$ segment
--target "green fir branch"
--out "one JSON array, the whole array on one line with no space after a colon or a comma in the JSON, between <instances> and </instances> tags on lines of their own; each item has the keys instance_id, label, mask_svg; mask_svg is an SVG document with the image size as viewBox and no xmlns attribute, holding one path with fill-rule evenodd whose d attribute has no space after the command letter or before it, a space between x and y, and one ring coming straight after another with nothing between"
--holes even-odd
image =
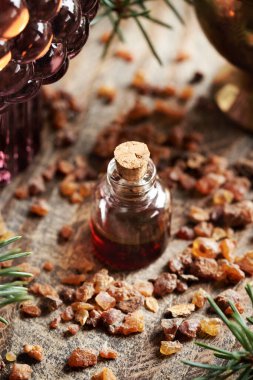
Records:
<instances>
[{"instance_id":1,"label":"green fir branch","mask_svg":"<svg viewBox=\"0 0 253 380\"><path fill-rule=\"evenodd\" d=\"M0 308L1 308L9 304L26 301L33 298L27 294L26 281L13 281L9 282L0 284ZM3 268L0 269L0 276L7 277L5 276L17 278L24 277L28 278L33 276L31 273L24 272L20 267L14 266ZM31 252L23 251L18 248L6 252L0 253L0 261L1 263L15 259L21 258L29 256ZM21 239L21 236L16 236L5 240L0 241L0 249L6 247L11 244ZM7 320L0 315L0 323L8 324Z\"/></svg>"},{"instance_id":2,"label":"green fir branch","mask_svg":"<svg viewBox=\"0 0 253 380\"><path fill-rule=\"evenodd\" d=\"M145 20L165 28L169 29L173 28L169 24L153 16L153 10L149 5L154 2L151 0L101 0L100 12L93 22L94 23L106 17L108 17L112 25L112 29L110 37L106 43L103 53L103 57L106 55L113 40L117 34L121 41L125 39L119 26L122 20L127 19L133 19L141 32L146 42L157 61L161 64L161 60L155 48L155 46L143 25L142 21ZM172 0L163 0L166 5L176 16L180 23L184 24L184 20L174 4ZM192 4L192 0L183 0L187 3Z\"/></svg>"},{"instance_id":3,"label":"green fir branch","mask_svg":"<svg viewBox=\"0 0 253 380\"><path fill-rule=\"evenodd\" d=\"M211 306L221 319L227 326L243 349L235 351L230 351L200 342L196 342L197 345L205 349L213 351L215 357L226 360L220 365L215 365L195 362L186 360L182 362L190 366L206 370L206 375L193 379L196 380L209 380L213 379L220 380L226 379L232 377L238 380L253 380L253 333L233 303L229 301L229 304L233 312L230 321L212 298L208 296L208 300ZM252 285L248 283L245 288L253 306L253 290ZM250 318L246 319L251 322Z\"/></svg>"}]
</instances>

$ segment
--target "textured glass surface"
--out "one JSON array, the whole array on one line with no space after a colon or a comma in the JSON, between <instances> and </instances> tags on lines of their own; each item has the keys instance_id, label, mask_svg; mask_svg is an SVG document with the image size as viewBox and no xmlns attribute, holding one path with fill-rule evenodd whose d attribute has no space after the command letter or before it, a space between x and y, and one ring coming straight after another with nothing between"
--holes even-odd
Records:
<instances>
[{"instance_id":1,"label":"textured glass surface","mask_svg":"<svg viewBox=\"0 0 253 380\"><path fill-rule=\"evenodd\" d=\"M9 105L4 112L0 113L0 184L2 185L9 182L14 175L26 168L40 148L40 134L42 123L41 100L39 94L37 96L24 103Z\"/></svg>"},{"instance_id":2,"label":"textured glass surface","mask_svg":"<svg viewBox=\"0 0 253 380\"><path fill-rule=\"evenodd\" d=\"M98 0L27 0L0 0L0 92L1 102L12 103L15 98L20 102L22 97L20 94L25 94L24 99L28 98L30 93L32 97L42 84L49 84L60 79L66 73L69 63L68 58L74 58L81 50L88 38L90 22L97 12L99 4Z\"/></svg>"},{"instance_id":3,"label":"textured glass surface","mask_svg":"<svg viewBox=\"0 0 253 380\"><path fill-rule=\"evenodd\" d=\"M39 148L39 136L42 122L37 94L42 84L50 84L62 78L68 69L70 58L74 58L80 51L88 39L90 22L97 11L98 5L98 0L0 0L0 183L7 183L20 170L25 168Z\"/></svg>"}]
</instances>

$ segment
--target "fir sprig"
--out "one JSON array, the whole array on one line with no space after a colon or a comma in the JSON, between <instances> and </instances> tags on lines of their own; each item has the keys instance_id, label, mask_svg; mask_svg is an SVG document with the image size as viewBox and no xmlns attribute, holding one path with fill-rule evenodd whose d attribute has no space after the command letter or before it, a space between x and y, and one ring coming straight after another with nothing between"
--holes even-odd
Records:
<instances>
[{"instance_id":1,"label":"fir sprig","mask_svg":"<svg viewBox=\"0 0 253 380\"><path fill-rule=\"evenodd\" d=\"M155 46L147 32L143 24L144 19L168 29L171 29L171 25L153 16L153 11L150 7L151 0L101 0L100 13L95 19L94 22L95 22L102 18L107 17L112 25L112 29L110 37L105 45L104 54L105 56L116 34L120 40L124 40L123 31L122 33L121 27L122 21L130 18L134 20L137 26L141 32L151 51L157 60L160 64L162 63L158 53L155 48ZM184 23L184 20L171 0L163 0L167 6L175 15L182 24ZM191 3L191 0L185 0L186 2Z\"/></svg>"},{"instance_id":2,"label":"fir sprig","mask_svg":"<svg viewBox=\"0 0 253 380\"><path fill-rule=\"evenodd\" d=\"M231 308L233 312L231 316L231 320L226 317L226 316L212 298L208 296L208 301L212 307L229 329L235 337L238 343L241 345L242 349L234 351L225 350L214 346L199 342L196 342L197 345L203 348L213 351L215 357L226 360L227 361L219 365L214 365L189 361L183 361L185 364L206 370L206 375L194 379L197 380L209 380L213 379L220 380L226 379L237 375L236 380L249 380L253 379L253 331L248 327L246 322L242 317L233 303L229 302ZM245 288L253 306L253 289L251 284L247 284ZM253 324L253 318L247 318L248 321Z\"/></svg>"},{"instance_id":3,"label":"fir sprig","mask_svg":"<svg viewBox=\"0 0 253 380\"><path fill-rule=\"evenodd\" d=\"M245 289L251 301L253 307L253 289L251 285L251 284L248 283L245 287ZM249 317L247 318L248 322L250 322L252 325L253 323L253 317Z\"/></svg>"},{"instance_id":4,"label":"fir sprig","mask_svg":"<svg viewBox=\"0 0 253 380\"><path fill-rule=\"evenodd\" d=\"M11 282L0 284L0 308L12 303L21 302L32 298L28 294L26 286L26 282L22 281L14 281ZM16 278L23 277L32 277L32 274L22 271L20 267L14 266L4 268L0 269L0 276L6 277L7 276ZM0 253L0 262L3 262L11 260L28 256L32 253L30 252L22 251L19 249L13 249L6 252ZM5 240L0 241L0 249L6 247L11 244L21 239L21 236L16 236ZM8 325L8 321L4 318L0 316L0 321Z\"/></svg>"}]
</instances>

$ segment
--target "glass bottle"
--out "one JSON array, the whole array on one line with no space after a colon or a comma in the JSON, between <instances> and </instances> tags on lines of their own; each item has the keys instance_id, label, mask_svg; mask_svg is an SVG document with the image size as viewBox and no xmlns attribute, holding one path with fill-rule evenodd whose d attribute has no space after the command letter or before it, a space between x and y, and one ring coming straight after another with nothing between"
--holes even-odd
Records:
<instances>
[{"instance_id":1,"label":"glass bottle","mask_svg":"<svg viewBox=\"0 0 253 380\"><path fill-rule=\"evenodd\" d=\"M115 269L126 270L133 270L146 266L158 258L162 253L166 247L170 231L171 211L171 198L169 190L164 187L157 175L155 166L152 160L148 158L145 166L140 171L142 176L136 180L132 181L123 176L115 156L110 162L108 166L107 173L100 181L95 190L90 225L92 239L97 257L106 264Z\"/></svg>"}]
</instances>

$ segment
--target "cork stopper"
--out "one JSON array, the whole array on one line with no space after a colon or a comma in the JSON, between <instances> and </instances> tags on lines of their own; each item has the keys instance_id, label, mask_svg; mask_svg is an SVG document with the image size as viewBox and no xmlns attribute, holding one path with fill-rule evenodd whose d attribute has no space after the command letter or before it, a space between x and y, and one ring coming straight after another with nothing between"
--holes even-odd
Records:
<instances>
[{"instance_id":1,"label":"cork stopper","mask_svg":"<svg viewBox=\"0 0 253 380\"><path fill-rule=\"evenodd\" d=\"M114 152L114 157L116 161L117 168L119 173L125 180L135 182L141 179L145 174L147 170L148 161L150 156L149 150L146 144L140 142L134 141L130 141L121 144L117 146Z\"/></svg>"}]
</instances>

